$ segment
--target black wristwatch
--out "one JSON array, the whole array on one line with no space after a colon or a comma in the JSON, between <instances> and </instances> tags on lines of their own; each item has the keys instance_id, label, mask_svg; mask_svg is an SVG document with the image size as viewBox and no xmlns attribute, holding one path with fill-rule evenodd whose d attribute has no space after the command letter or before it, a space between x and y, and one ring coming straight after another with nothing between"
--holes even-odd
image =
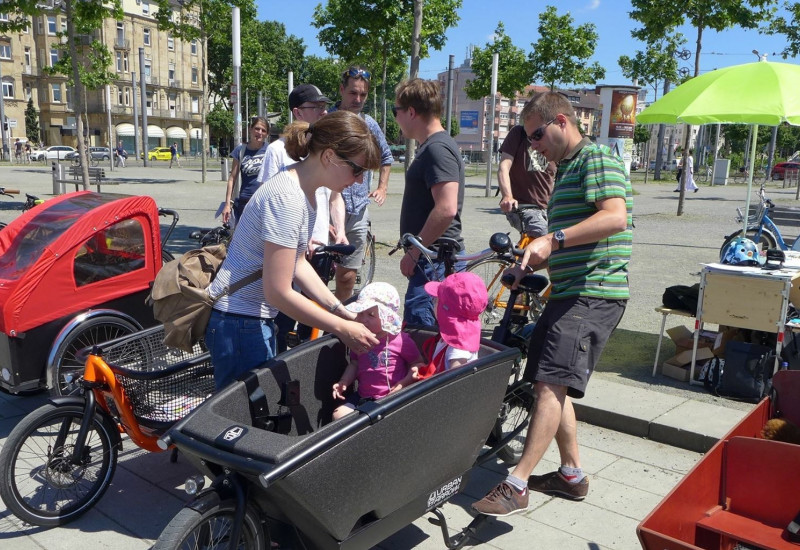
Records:
<instances>
[{"instance_id":1,"label":"black wristwatch","mask_svg":"<svg viewBox=\"0 0 800 550\"><path fill-rule=\"evenodd\" d=\"M560 250L564 248L565 240L565 235L563 231L562 230L558 230L554 233L554 237L558 244L558 249Z\"/></svg>"}]
</instances>

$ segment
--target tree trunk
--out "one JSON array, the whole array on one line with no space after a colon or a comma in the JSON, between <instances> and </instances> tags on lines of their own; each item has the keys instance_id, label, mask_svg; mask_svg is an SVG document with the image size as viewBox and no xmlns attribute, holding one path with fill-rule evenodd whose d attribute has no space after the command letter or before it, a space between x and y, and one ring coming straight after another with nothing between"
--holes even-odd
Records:
<instances>
[{"instance_id":1,"label":"tree trunk","mask_svg":"<svg viewBox=\"0 0 800 550\"><path fill-rule=\"evenodd\" d=\"M89 190L89 176L87 156L87 152L84 141L84 127L82 115L84 102L83 99L83 87L81 83L77 54L77 49L75 43L75 34L73 20L73 0L65 0L65 6L67 21L67 26L68 46L70 54L73 77L75 105L74 110L76 117L76 128L78 135L78 152L81 163L83 190Z\"/></svg>"},{"instance_id":2,"label":"tree trunk","mask_svg":"<svg viewBox=\"0 0 800 550\"><path fill-rule=\"evenodd\" d=\"M419 73L420 53L421 32L423 13L423 0L414 0L414 5L413 12L414 18L411 53L410 70L410 78L417 78ZM416 143L413 139L406 139L405 168L407 170L412 160L415 153Z\"/></svg>"}]
</instances>

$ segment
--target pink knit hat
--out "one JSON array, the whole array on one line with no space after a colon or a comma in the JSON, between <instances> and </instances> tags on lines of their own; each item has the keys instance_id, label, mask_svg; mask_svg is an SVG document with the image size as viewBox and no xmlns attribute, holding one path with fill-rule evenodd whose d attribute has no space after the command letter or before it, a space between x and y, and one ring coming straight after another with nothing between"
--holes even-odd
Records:
<instances>
[{"instance_id":1,"label":"pink knit hat","mask_svg":"<svg viewBox=\"0 0 800 550\"><path fill-rule=\"evenodd\" d=\"M436 314L441 336L448 345L471 352L477 351L480 345L481 327L480 315L486 308L488 301L487 291L481 278L476 274L469 272L460 272L449 276L441 283L435 281L426 283L424 288L428 294L438 298Z\"/></svg>"}]
</instances>

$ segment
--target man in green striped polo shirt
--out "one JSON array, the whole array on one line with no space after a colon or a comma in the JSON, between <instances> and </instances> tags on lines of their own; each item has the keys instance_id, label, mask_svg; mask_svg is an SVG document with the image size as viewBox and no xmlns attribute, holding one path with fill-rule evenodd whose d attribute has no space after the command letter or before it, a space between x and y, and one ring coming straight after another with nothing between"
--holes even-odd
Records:
<instances>
[{"instance_id":1,"label":"man in green striped polo shirt","mask_svg":"<svg viewBox=\"0 0 800 550\"><path fill-rule=\"evenodd\" d=\"M534 382L536 400L521 460L508 477L481 500L472 505L477 512L495 516L504 516L523 511L528 507L529 489L581 501L588 492L589 480L580 467L575 416L571 398L583 398L589 378L610 335L621 319L629 296L628 271L632 240L632 191L623 162L605 147L596 145L580 134L575 113L569 101L556 91L535 96L523 109L521 117L531 147L558 165L554 189L548 205L548 233L528 244L516 274L521 275L525 269L548 267L552 284L550 298L532 334L525 378ZM541 475L531 475L554 437L560 453L561 466L557 471Z\"/></svg>"}]
</instances>

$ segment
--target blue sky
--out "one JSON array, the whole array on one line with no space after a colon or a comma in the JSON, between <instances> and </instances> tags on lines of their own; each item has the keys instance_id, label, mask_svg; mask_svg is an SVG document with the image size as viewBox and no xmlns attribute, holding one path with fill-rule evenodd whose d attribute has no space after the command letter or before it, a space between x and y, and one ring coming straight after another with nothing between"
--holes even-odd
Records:
<instances>
[{"instance_id":1,"label":"blue sky","mask_svg":"<svg viewBox=\"0 0 800 550\"><path fill-rule=\"evenodd\" d=\"M569 11L576 24L594 23L600 36L594 59L607 69L603 84L627 84L616 61L621 54L633 55L642 44L630 37L630 31L637 26L629 19L630 3L625 0L564 0L537 3L520 0L463 0L458 26L450 29L447 34L447 41L442 51L432 53L430 57L420 62L420 77L435 78L438 73L447 69L449 56L454 54L456 67L462 63L470 43L483 47L490 38L500 20L504 22L506 33L518 47L531 52L531 43L538 40L538 14L549 4L557 6L559 16ZM770 61L783 61L778 55L771 55L783 48L785 41L781 36L762 35L757 32L735 29L720 33L704 30L700 64L702 72L732 65L756 61L753 49L767 54ZM296 0L288 2L257 0L260 18L280 21L286 25L287 32L303 39L307 47L306 53L323 56L328 54L320 46L316 37L317 29L310 24L314 8L320 2L312 0ZM693 72L696 33L692 28L681 29L687 40L685 47L692 51L692 59L680 63Z\"/></svg>"}]
</instances>

